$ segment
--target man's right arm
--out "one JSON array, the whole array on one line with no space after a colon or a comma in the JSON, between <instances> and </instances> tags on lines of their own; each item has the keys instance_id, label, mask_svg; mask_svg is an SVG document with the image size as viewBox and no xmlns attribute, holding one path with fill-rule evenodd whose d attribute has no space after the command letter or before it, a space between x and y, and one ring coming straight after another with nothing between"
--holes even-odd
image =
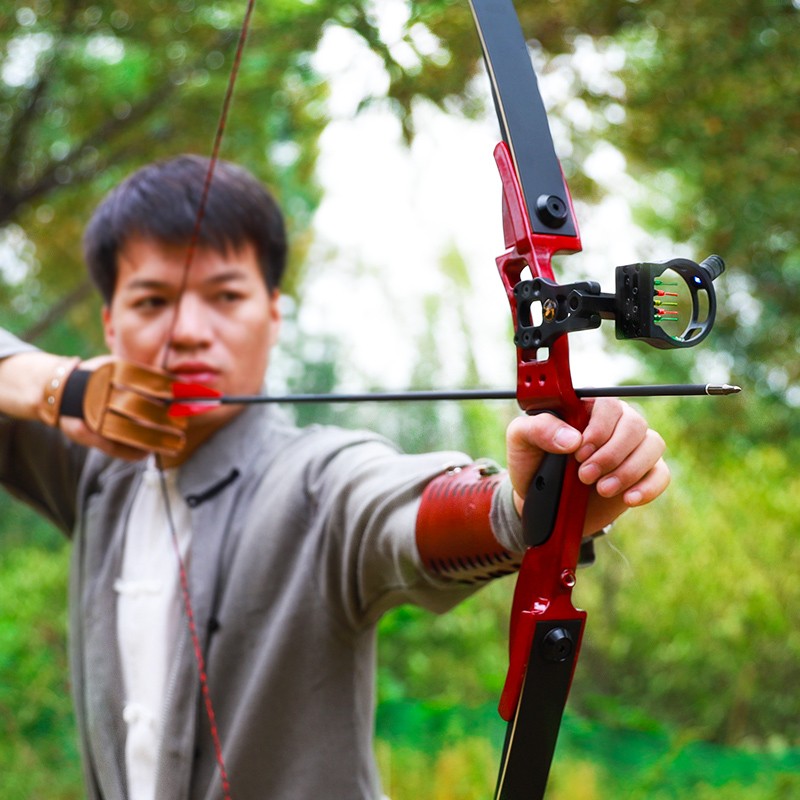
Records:
<instances>
[{"instance_id":1,"label":"man's right arm","mask_svg":"<svg viewBox=\"0 0 800 800\"><path fill-rule=\"evenodd\" d=\"M45 385L61 363L70 360L43 352L0 329L0 483L12 494L34 508L67 534L75 522L75 494L86 451L69 446L68 441L54 428L42 424L40 410Z\"/></svg>"}]
</instances>

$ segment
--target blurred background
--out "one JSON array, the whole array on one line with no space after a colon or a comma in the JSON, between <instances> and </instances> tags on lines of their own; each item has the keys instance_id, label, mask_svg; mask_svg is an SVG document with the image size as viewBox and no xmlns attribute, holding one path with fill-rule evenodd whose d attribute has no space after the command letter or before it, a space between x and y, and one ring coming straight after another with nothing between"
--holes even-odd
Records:
<instances>
[{"instance_id":1,"label":"blurred background","mask_svg":"<svg viewBox=\"0 0 800 800\"><path fill-rule=\"evenodd\" d=\"M596 279L610 291L616 264L720 253L728 268L716 285L721 307L715 332L698 350L659 352L600 332L571 337L576 383L730 381L745 389L736 398L643 400L640 407L667 441L674 481L665 498L621 521L599 548L598 564L581 574L575 600L589 612L586 638L558 748L548 799L675 798L755 800L800 798L800 528L798 458L800 240L795 219L800 203L800 3L795 0L592 0L526 0L517 4L581 225L584 251L554 265L560 280ZM510 316L493 259L503 251L499 184L491 153L499 134L466 0L275 0L257 6L222 151L272 186L287 212L294 249L283 304L286 324L270 390L335 391L388 388L511 387L515 378ZM81 260L82 228L102 195L141 164L183 152L209 153L245 4L194 0L0 0L0 325L48 350L87 357L102 351L98 301L86 281ZM399 609L382 621L377 748L387 792L394 800L469 800L491 796L504 728L495 708L506 670L506 627L513 580L507 578L440 619L415 609ZM3 494L0 498L0 790L5 797L74 800L83 796L70 702L65 652L68 546L57 533ZM502 459L504 427L516 410L513 404L289 408L301 423L317 421L378 429L410 451L443 448Z\"/></svg>"}]
</instances>

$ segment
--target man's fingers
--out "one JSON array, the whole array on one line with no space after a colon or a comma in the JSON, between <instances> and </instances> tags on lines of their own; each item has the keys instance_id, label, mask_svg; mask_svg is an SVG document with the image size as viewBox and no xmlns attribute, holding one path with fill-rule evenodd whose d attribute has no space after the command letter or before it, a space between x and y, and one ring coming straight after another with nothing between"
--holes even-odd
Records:
<instances>
[{"instance_id":1,"label":"man's fingers","mask_svg":"<svg viewBox=\"0 0 800 800\"><path fill-rule=\"evenodd\" d=\"M589 459L610 440L629 407L621 401L615 398L599 398L593 401L586 401L587 405L591 404L591 412L588 424L583 432L581 445L575 454L578 461L582 463Z\"/></svg>"},{"instance_id":2,"label":"man's fingers","mask_svg":"<svg viewBox=\"0 0 800 800\"><path fill-rule=\"evenodd\" d=\"M90 430L84 421L76 418L62 417L59 423L59 427L68 438L78 444L96 449L112 457L130 461L138 461L149 455L148 451L121 444L104 437L97 433Z\"/></svg>"},{"instance_id":3,"label":"man's fingers","mask_svg":"<svg viewBox=\"0 0 800 800\"><path fill-rule=\"evenodd\" d=\"M661 458L652 469L639 481L623 493L623 499L627 506L633 507L649 503L666 490L671 480L671 473L666 463Z\"/></svg>"},{"instance_id":4,"label":"man's fingers","mask_svg":"<svg viewBox=\"0 0 800 800\"><path fill-rule=\"evenodd\" d=\"M519 416L512 421L508 428L507 435L507 442L510 449L517 451L534 453L539 458L543 452L566 453L574 451L582 441L581 433L552 414L546 413Z\"/></svg>"},{"instance_id":5,"label":"man's fingers","mask_svg":"<svg viewBox=\"0 0 800 800\"><path fill-rule=\"evenodd\" d=\"M597 456L579 468L579 477L581 481L594 486L599 495L606 498L616 497L632 489L647 476L660 460L665 450L665 443L659 434L646 428L643 436L629 453L630 439L621 438L611 453L610 447L598 452Z\"/></svg>"},{"instance_id":6,"label":"man's fingers","mask_svg":"<svg viewBox=\"0 0 800 800\"><path fill-rule=\"evenodd\" d=\"M584 534L588 534L601 529L615 520L625 511L629 508L646 504L657 498L668 487L671 478L669 468L664 460L660 458L650 471L624 493L609 497L603 497L597 492L591 492L589 499Z\"/></svg>"},{"instance_id":7,"label":"man's fingers","mask_svg":"<svg viewBox=\"0 0 800 800\"><path fill-rule=\"evenodd\" d=\"M630 489L647 475L660 460L666 448L664 441L658 433L651 430L647 430L642 440L624 459L602 475L596 482L596 487L599 494L606 497L615 496ZM583 478L579 470L579 477Z\"/></svg>"},{"instance_id":8,"label":"man's fingers","mask_svg":"<svg viewBox=\"0 0 800 800\"><path fill-rule=\"evenodd\" d=\"M507 439L509 472L516 495L515 502L519 511L532 479L539 468L544 453L572 453L580 464L578 475L582 482L593 487L586 524L596 530L612 521L627 508L648 503L664 492L670 480L669 470L662 458L665 448L664 440L658 433L650 429L642 416L627 404L618 400L602 398L592 402L589 423L582 434L554 415L545 413L517 418L509 426Z\"/></svg>"},{"instance_id":9,"label":"man's fingers","mask_svg":"<svg viewBox=\"0 0 800 800\"><path fill-rule=\"evenodd\" d=\"M55 377L46 384L39 416L49 425L57 425L61 419L74 418L83 422L87 431L97 435L90 440L83 428L72 426L65 428L81 438L80 443L98 448L110 455L126 458L139 457L139 453L145 451L171 456L179 454L185 445L187 421L183 418L170 416L167 401L172 395L173 376L161 369L139 365L117 359L95 361L95 369L80 368L77 359L66 359L58 362Z\"/></svg>"},{"instance_id":10,"label":"man's fingers","mask_svg":"<svg viewBox=\"0 0 800 800\"><path fill-rule=\"evenodd\" d=\"M646 465L640 460L644 473L662 455L664 444L660 437L648 428L646 420L626 404L616 401L611 405L597 403L589 424L585 432L581 446L575 456L581 464L579 476L582 481L591 485L616 470L652 436L656 437L640 455L644 457L655 452L655 456L650 464Z\"/></svg>"},{"instance_id":11,"label":"man's fingers","mask_svg":"<svg viewBox=\"0 0 800 800\"><path fill-rule=\"evenodd\" d=\"M538 470L545 453L573 453L581 443L581 433L550 413L535 414L516 417L507 428L507 463L509 475L515 493L514 498L515 504L520 514L531 480Z\"/></svg>"}]
</instances>

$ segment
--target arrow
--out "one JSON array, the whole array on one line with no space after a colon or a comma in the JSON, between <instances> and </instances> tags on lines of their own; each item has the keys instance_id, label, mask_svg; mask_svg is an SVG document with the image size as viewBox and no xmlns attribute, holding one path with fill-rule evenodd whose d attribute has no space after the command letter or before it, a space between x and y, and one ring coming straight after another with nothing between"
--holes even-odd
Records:
<instances>
[{"instance_id":1,"label":"arrow","mask_svg":"<svg viewBox=\"0 0 800 800\"><path fill-rule=\"evenodd\" d=\"M203 413L221 405L284 404L319 404L381 402L468 401L473 400L516 400L516 392L512 390L473 389L321 394L251 395L223 395L201 384L175 382L172 387L174 399L165 401L171 404L170 416L190 416ZM576 393L579 398L607 397L634 398L677 396L722 396L740 393L742 387L726 384L665 384L577 388Z\"/></svg>"}]
</instances>

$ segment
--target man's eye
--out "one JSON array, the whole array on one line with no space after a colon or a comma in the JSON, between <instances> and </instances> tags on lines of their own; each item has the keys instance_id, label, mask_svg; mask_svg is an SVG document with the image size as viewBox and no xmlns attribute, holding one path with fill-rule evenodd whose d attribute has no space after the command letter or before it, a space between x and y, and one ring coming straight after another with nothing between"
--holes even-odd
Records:
<instances>
[{"instance_id":1,"label":"man's eye","mask_svg":"<svg viewBox=\"0 0 800 800\"><path fill-rule=\"evenodd\" d=\"M135 301L134 306L137 309L145 311L160 309L167 305L167 299L161 296L146 296Z\"/></svg>"},{"instance_id":2,"label":"man's eye","mask_svg":"<svg viewBox=\"0 0 800 800\"><path fill-rule=\"evenodd\" d=\"M233 303L241 300L243 295L239 292L232 290L225 290L219 292L217 296L217 301L224 303Z\"/></svg>"}]
</instances>

